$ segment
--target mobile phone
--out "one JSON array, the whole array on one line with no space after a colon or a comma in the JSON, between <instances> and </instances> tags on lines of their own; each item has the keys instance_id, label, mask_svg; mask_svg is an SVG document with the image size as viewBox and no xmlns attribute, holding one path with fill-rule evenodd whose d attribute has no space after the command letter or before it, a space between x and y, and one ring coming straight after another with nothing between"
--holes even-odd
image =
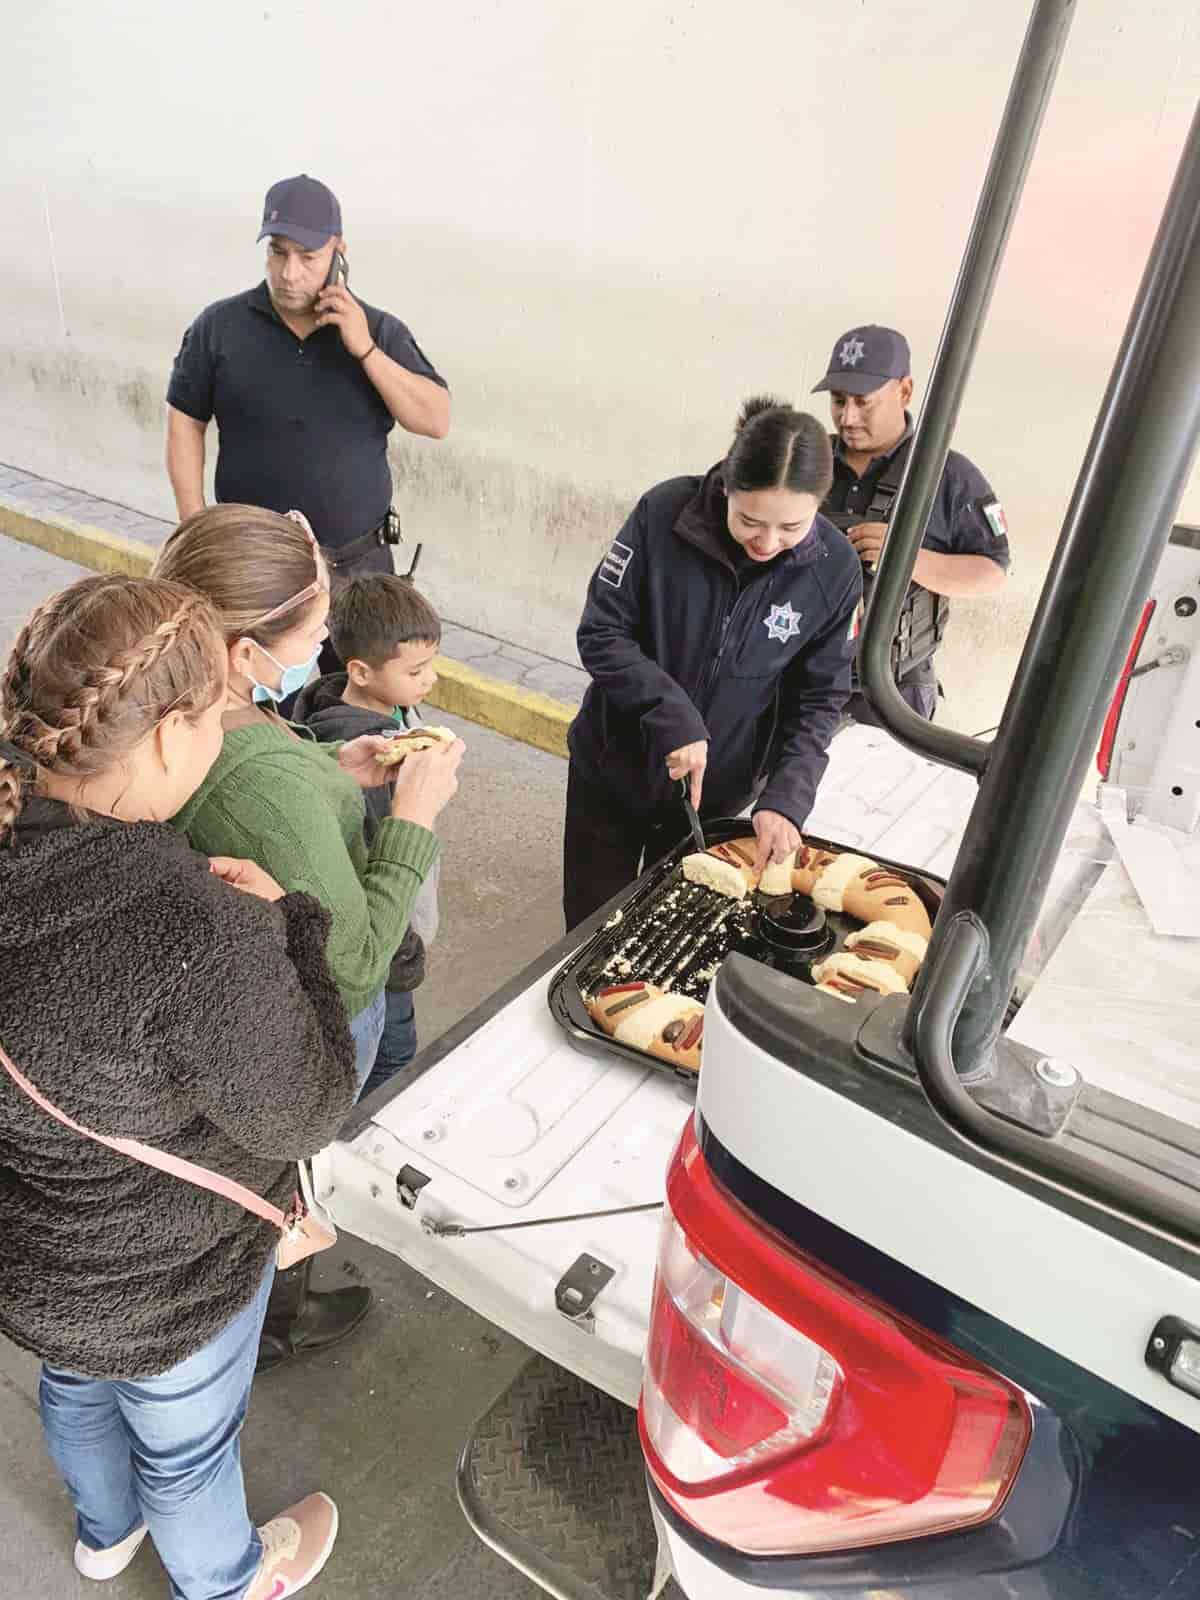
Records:
<instances>
[{"instance_id":1,"label":"mobile phone","mask_svg":"<svg viewBox=\"0 0 1200 1600\"><path fill-rule=\"evenodd\" d=\"M339 285L348 285L348 268L346 260L339 250L334 249L329 270L325 284L326 289Z\"/></svg>"}]
</instances>

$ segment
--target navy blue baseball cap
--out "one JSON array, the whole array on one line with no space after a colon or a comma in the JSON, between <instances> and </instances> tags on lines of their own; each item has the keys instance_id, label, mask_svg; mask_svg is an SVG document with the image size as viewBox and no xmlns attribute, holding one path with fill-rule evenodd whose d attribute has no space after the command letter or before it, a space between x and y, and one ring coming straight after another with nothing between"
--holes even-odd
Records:
<instances>
[{"instance_id":1,"label":"navy blue baseball cap","mask_svg":"<svg viewBox=\"0 0 1200 1600\"><path fill-rule=\"evenodd\" d=\"M856 395L870 394L889 380L910 376L911 356L907 340L896 330L877 325L867 325L852 329L835 342L828 371L812 392L833 390Z\"/></svg>"},{"instance_id":2,"label":"navy blue baseball cap","mask_svg":"<svg viewBox=\"0 0 1200 1600\"><path fill-rule=\"evenodd\" d=\"M274 235L287 237L308 250L319 249L342 231L341 211L337 198L327 186L305 174L275 182L268 191L264 200L262 224L258 240Z\"/></svg>"}]
</instances>

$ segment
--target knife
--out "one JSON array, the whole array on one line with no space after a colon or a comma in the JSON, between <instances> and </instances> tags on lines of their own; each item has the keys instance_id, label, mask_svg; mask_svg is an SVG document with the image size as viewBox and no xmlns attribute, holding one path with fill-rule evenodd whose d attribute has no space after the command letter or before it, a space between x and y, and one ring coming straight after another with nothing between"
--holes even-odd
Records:
<instances>
[{"instance_id":1,"label":"knife","mask_svg":"<svg viewBox=\"0 0 1200 1600\"><path fill-rule=\"evenodd\" d=\"M681 781L681 797L693 839L699 852L704 852L707 848L704 832L695 808L690 799L690 779L685 777Z\"/></svg>"}]
</instances>

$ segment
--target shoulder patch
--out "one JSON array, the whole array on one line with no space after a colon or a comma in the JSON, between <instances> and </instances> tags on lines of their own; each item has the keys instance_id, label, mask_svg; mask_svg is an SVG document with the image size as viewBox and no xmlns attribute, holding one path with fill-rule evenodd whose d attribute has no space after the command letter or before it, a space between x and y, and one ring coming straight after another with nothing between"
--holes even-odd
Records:
<instances>
[{"instance_id":1,"label":"shoulder patch","mask_svg":"<svg viewBox=\"0 0 1200 1600\"><path fill-rule=\"evenodd\" d=\"M600 580L616 587L620 587L633 554L632 548L619 540L614 539L608 551L601 561L597 575Z\"/></svg>"},{"instance_id":2,"label":"shoulder patch","mask_svg":"<svg viewBox=\"0 0 1200 1600\"><path fill-rule=\"evenodd\" d=\"M1007 539L1009 531L1007 520L1002 505L998 500L994 499L980 501L980 509L995 539Z\"/></svg>"}]
</instances>

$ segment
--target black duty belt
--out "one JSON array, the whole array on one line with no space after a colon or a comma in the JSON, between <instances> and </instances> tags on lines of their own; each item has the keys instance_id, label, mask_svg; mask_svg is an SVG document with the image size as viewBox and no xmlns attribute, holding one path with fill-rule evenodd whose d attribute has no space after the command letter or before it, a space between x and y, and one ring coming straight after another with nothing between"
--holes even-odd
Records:
<instances>
[{"instance_id":1,"label":"black duty belt","mask_svg":"<svg viewBox=\"0 0 1200 1600\"><path fill-rule=\"evenodd\" d=\"M376 549L399 545L403 540L399 516L392 507L379 524L366 533L335 549L322 548L327 564L332 571L337 572L353 564L361 557ZM423 547L419 542L414 549L412 561L408 570L403 576L413 578Z\"/></svg>"}]
</instances>

